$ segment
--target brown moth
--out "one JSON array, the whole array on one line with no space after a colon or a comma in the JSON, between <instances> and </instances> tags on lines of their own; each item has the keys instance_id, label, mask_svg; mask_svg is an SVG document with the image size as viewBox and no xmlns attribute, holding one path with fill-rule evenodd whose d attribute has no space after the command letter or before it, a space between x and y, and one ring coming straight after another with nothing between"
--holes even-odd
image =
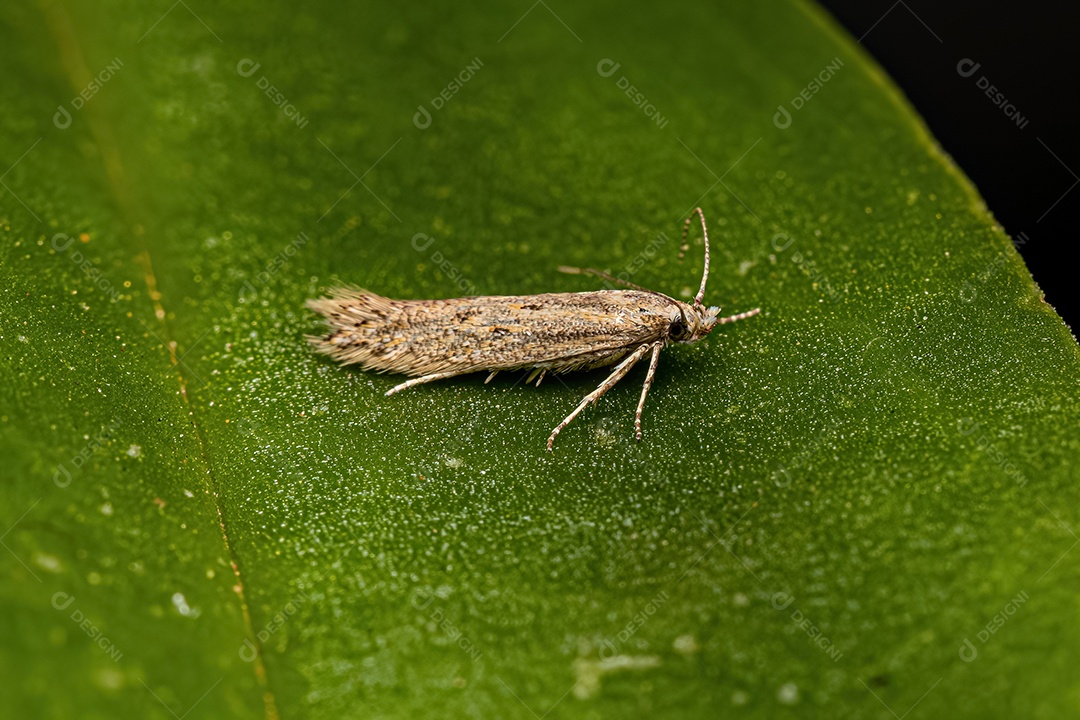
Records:
<instances>
[{"instance_id":1,"label":"brown moth","mask_svg":"<svg viewBox=\"0 0 1080 720\"><path fill-rule=\"evenodd\" d=\"M593 275L632 289L516 296L488 296L433 300L393 300L361 289L337 288L330 297L308 300L307 307L325 316L331 332L320 337L307 337L319 351L344 364L358 364L365 370L414 376L384 393L388 396L416 385L478 371L490 372L487 383L500 371L532 369L526 381L540 383L547 372L559 373L603 367L618 363L609 376L554 428L546 444L549 452L559 432L621 380L639 360L651 352L650 363L635 414L636 440L642 440L641 418L645 400L655 375L661 348L670 343L692 343L706 336L715 326L751 317L761 308L726 317L719 317L720 308L702 305L711 259L703 210L697 208L704 236L704 269L701 285L691 305L592 268L559 267L560 272ZM680 260L688 248L687 234L693 213L684 223Z\"/></svg>"}]
</instances>

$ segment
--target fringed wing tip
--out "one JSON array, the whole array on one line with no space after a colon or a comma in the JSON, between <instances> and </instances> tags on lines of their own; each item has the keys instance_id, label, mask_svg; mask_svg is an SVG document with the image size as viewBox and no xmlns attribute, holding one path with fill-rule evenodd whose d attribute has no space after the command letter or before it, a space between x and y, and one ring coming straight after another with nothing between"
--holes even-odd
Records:
<instances>
[{"instance_id":1,"label":"fringed wing tip","mask_svg":"<svg viewBox=\"0 0 1080 720\"><path fill-rule=\"evenodd\" d=\"M320 353L329 354L333 352L334 346L327 341L327 336L323 335L316 335L304 334L304 339Z\"/></svg>"},{"instance_id":2,"label":"fringed wing tip","mask_svg":"<svg viewBox=\"0 0 1080 720\"><path fill-rule=\"evenodd\" d=\"M329 296L307 299L304 306L321 316L329 331L322 335L305 335L305 339L319 352L326 355L343 364L359 363L366 366L372 352L364 340L365 331L361 328L370 328L373 323L377 326L387 314L393 312L393 301L377 294L357 287L336 287L328 290Z\"/></svg>"},{"instance_id":3,"label":"fringed wing tip","mask_svg":"<svg viewBox=\"0 0 1080 720\"><path fill-rule=\"evenodd\" d=\"M353 300L362 299L368 297L380 297L377 294L355 285L342 285L335 286L327 290L331 300Z\"/></svg>"},{"instance_id":4,"label":"fringed wing tip","mask_svg":"<svg viewBox=\"0 0 1080 720\"><path fill-rule=\"evenodd\" d=\"M340 313L344 296L353 291L345 288L335 288L330 291L331 297L308 298L305 302L306 308L320 315L322 320L329 329L329 332L319 335L305 334L304 339L318 352L339 359L341 355L341 348L331 340L340 332L341 323L336 321L334 316Z\"/></svg>"},{"instance_id":5,"label":"fringed wing tip","mask_svg":"<svg viewBox=\"0 0 1080 720\"><path fill-rule=\"evenodd\" d=\"M321 314L326 314L325 307L328 300L327 298L313 298L305 300L305 307L308 309Z\"/></svg>"}]
</instances>

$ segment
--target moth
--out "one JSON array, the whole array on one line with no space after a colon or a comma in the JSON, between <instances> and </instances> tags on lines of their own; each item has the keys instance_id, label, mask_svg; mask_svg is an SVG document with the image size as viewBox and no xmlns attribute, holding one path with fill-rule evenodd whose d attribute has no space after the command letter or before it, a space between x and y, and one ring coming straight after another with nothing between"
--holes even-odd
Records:
<instances>
[{"instance_id":1,"label":"moth","mask_svg":"<svg viewBox=\"0 0 1080 720\"><path fill-rule=\"evenodd\" d=\"M760 308L721 318L720 308L703 306L710 261L709 241L703 210L696 208L704 238L704 271L699 289L691 305L593 268L559 267L562 272L595 276L630 289L512 296L485 296L435 300L395 300L358 288L336 288L329 297L307 300L307 307L324 316L330 330L326 335L307 337L317 349L343 364L356 364L365 370L413 376L385 392L387 396L421 384L480 371L488 372L487 383L500 371L531 370L525 383L535 380L537 387L549 371L556 374L616 365L607 378L552 430L547 442L548 451L561 431L623 378L646 354L651 357L635 415L635 434L638 441L642 438L641 420L646 397L654 379L661 350L670 343L693 343L705 337L714 327L755 316ZM689 249L687 238L693 213L685 219L679 258Z\"/></svg>"}]
</instances>

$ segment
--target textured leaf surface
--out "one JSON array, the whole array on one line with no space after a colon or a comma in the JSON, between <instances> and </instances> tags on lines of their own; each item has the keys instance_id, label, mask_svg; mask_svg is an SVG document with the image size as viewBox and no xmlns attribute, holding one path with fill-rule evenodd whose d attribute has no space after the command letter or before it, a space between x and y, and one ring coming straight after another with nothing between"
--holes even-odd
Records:
<instances>
[{"instance_id":1,"label":"textured leaf surface","mask_svg":"<svg viewBox=\"0 0 1080 720\"><path fill-rule=\"evenodd\" d=\"M1038 291L1003 232L885 77L814 7L792 2L581 7L551 2L420 9L400 4L110 3L12 6L3 10L0 223L0 559L1 711L9 717L804 717L1063 717L1077 714L1078 524L1078 345ZM302 338L319 327L302 302L344 282L402 298L587 290L598 283L555 272L559 264L603 267L679 298L691 295L700 275L700 245L676 262L680 218L699 203L710 219L715 254L706 302L763 314L664 353L645 415L645 442L631 440L642 367L561 435L554 456L543 452L548 432L604 374L581 374L524 388L521 376L467 377L382 397L400 379L341 369L311 351Z\"/></svg>"}]
</instances>

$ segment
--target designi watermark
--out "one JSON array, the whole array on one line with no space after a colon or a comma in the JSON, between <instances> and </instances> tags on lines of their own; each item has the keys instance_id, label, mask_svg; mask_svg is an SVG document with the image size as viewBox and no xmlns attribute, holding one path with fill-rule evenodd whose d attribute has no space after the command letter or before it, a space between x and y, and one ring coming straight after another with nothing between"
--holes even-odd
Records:
<instances>
[{"instance_id":1,"label":"designi watermark","mask_svg":"<svg viewBox=\"0 0 1080 720\"><path fill-rule=\"evenodd\" d=\"M1000 253L987 264L974 278L974 282L970 280L964 282L960 289L959 294L962 301L969 303L974 302L978 296L978 286L986 283L998 274L1005 266L1007 259L1005 253ZM1029 239L1025 232L1021 232L1012 241L1014 247L1018 248L1028 243Z\"/></svg>"},{"instance_id":2,"label":"designi watermark","mask_svg":"<svg viewBox=\"0 0 1080 720\"><path fill-rule=\"evenodd\" d=\"M1013 464L1001 450L996 447L986 432L982 431L982 424L971 418L963 418L958 421L959 433L963 436L973 436L977 446L997 465L1011 478L1016 482L1019 487L1025 487L1028 481L1021 471Z\"/></svg>"},{"instance_id":3,"label":"designi watermark","mask_svg":"<svg viewBox=\"0 0 1080 720\"><path fill-rule=\"evenodd\" d=\"M829 657L835 662L839 661L844 653L801 611L795 607L790 614L791 621L801 630ZM795 598L791 594L781 591L774 594L772 598L772 606L779 611L786 611L794 602Z\"/></svg>"},{"instance_id":4,"label":"designi watermark","mask_svg":"<svg viewBox=\"0 0 1080 720\"><path fill-rule=\"evenodd\" d=\"M433 593L423 589L418 589L413 594L411 600L413 607L426 613L429 620L470 657L474 661L482 657L482 653L472 642L439 608L429 609L435 597Z\"/></svg>"},{"instance_id":5,"label":"designi watermark","mask_svg":"<svg viewBox=\"0 0 1080 720\"><path fill-rule=\"evenodd\" d=\"M1010 618L1018 612L1019 608L1027 602L1029 597L1026 591L1022 591L1008 602L999 612L995 614L987 624L974 635L981 646L986 644L1006 623ZM965 638L959 649L959 655L962 660L969 663L975 660L979 653L979 649L969 638Z\"/></svg>"},{"instance_id":6,"label":"designi watermark","mask_svg":"<svg viewBox=\"0 0 1080 720\"><path fill-rule=\"evenodd\" d=\"M123 654L116 646L91 619L86 616L77 606L70 614L70 619L100 648L116 663L122 658ZM76 597L66 592L60 591L53 594L51 603L56 610L65 611L74 603Z\"/></svg>"},{"instance_id":7,"label":"designi watermark","mask_svg":"<svg viewBox=\"0 0 1080 720\"><path fill-rule=\"evenodd\" d=\"M105 66L97 75L93 76L86 86L73 98L68 103L75 112L80 111L102 88L108 82L114 77L123 66L123 61L117 56ZM67 129L72 123L72 115L64 105L59 105L53 119L54 126L62 130Z\"/></svg>"},{"instance_id":8,"label":"designi watermark","mask_svg":"<svg viewBox=\"0 0 1080 720\"><path fill-rule=\"evenodd\" d=\"M661 591L644 606L616 635L614 639L604 638L599 649L600 660L611 660L619 655L619 648L634 636L645 624L667 601L669 597L666 591Z\"/></svg>"},{"instance_id":9,"label":"designi watermark","mask_svg":"<svg viewBox=\"0 0 1080 720\"><path fill-rule=\"evenodd\" d=\"M467 296L476 296L476 288L470 281L465 278L458 268L437 250L431 253L430 258L439 270L448 278ZM411 244L414 250L421 253L425 252L436 240L424 233L416 233L411 240Z\"/></svg>"},{"instance_id":10,"label":"designi watermark","mask_svg":"<svg viewBox=\"0 0 1080 720\"><path fill-rule=\"evenodd\" d=\"M475 57L472 61L465 66L429 103L433 111L438 112L476 75L483 66L483 62L479 57ZM422 103L413 117L413 125L422 131L431 126L433 118L432 112Z\"/></svg>"},{"instance_id":11,"label":"designi watermark","mask_svg":"<svg viewBox=\"0 0 1080 720\"><path fill-rule=\"evenodd\" d=\"M816 94L837 74L844 64L840 57L836 57L830 62L801 90L793 97L789 103L791 111L783 104L779 105L773 117L773 125L779 129L784 130L791 126L793 119L793 113L800 110L813 99Z\"/></svg>"},{"instance_id":12,"label":"designi watermark","mask_svg":"<svg viewBox=\"0 0 1080 720\"><path fill-rule=\"evenodd\" d=\"M613 276L625 282L629 282L631 277L652 260L657 254L659 249L669 242L669 238L662 231L652 240L630 261L624 266L622 271ZM602 285L609 290L617 289L616 285L605 279Z\"/></svg>"},{"instance_id":13,"label":"designi watermark","mask_svg":"<svg viewBox=\"0 0 1080 720\"><path fill-rule=\"evenodd\" d=\"M1000 108L1004 115L1011 120L1020 129L1025 129L1029 122L997 87L995 87L985 75L980 75L976 81L976 87L984 93L996 107ZM959 75L964 78L974 77L982 65L969 58L964 58L959 61L956 68Z\"/></svg>"},{"instance_id":14,"label":"designi watermark","mask_svg":"<svg viewBox=\"0 0 1080 720\"><path fill-rule=\"evenodd\" d=\"M805 465L816 451L824 445L826 440L839 425L838 421L830 420L828 424L821 428L815 435L812 441L808 444L795 456L786 463L778 462L776 469L773 474L774 483L779 487L783 488L789 486L793 480L791 470L797 470Z\"/></svg>"},{"instance_id":15,"label":"designi watermark","mask_svg":"<svg viewBox=\"0 0 1080 720\"><path fill-rule=\"evenodd\" d=\"M281 109L284 115L295 123L297 127L302 129L308 125L308 119L301 115L298 110L278 88L265 76L260 76L255 85L269 98L274 105ZM236 70L241 77L248 78L255 74L262 65L249 58L244 58L237 63Z\"/></svg>"},{"instance_id":16,"label":"designi watermark","mask_svg":"<svg viewBox=\"0 0 1080 720\"><path fill-rule=\"evenodd\" d=\"M97 287L109 295L114 302L118 299L120 292L89 259L84 256L78 249L74 249L68 256ZM51 244L56 253L66 253L72 246L75 239L63 233L57 233L52 237Z\"/></svg>"},{"instance_id":17,"label":"designi watermark","mask_svg":"<svg viewBox=\"0 0 1080 720\"><path fill-rule=\"evenodd\" d=\"M813 284L824 290L831 303L839 302L843 297L840 292L833 288L828 278L821 269L817 267L816 261L807 259L800 251L795 251L791 256L792 261ZM778 254L785 252L796 240L785 232L777 232L771 240L771 247Z\"/></svg>"},{"instance_id":18,"label":"designi watermark","mask_svg":"<svg viewBox=\"0 0 1080 720\"><path fill-rule=\"evenodd\" d=\"M301 231L295 239L266 264L265 268L255 276L254 281L246 279L240 293L242 300L250 299L258 293L258 288L267 284L308 241L308 237Z\"/></svg>"},{"instance_id":19,"label":"designi watermark","mask_svg":"<svg viewBox=\"0 0 1080 720\"><path fill-rule=\"evenodd\" d=\"M624 76L620 76L615 85L631 100L634 105L640 109L646 117L651 119L659 129L664 129L668 123L668 119L662 116L657 109L639 89ZM597 64L597 72L601 77L608 78L613 76L622 65L609 58L603 58Z\"/></svg>"},{"instance_id":20,"label":"designi watermark","mask_svg":"<svg viewBox=\"0 0 1080 720\"><path fill-rule=\"evenodd\" d=\"M114 420L96 435L88 439L87 444L74 456L68 461L78 472L82 467L99 448L103 447L110 437L110 433L120 427L120 420ZM62 489L69 487L73 479L72 473L67 467L65 463L59 463L53 477L53 481L56 486Z\"/></svg>"},{"instance_id":21,"label":"designi watermark","mask_svg":"<svg viewBox=\"0 0 1080 720\"><path fill-rule=\"evenodd\" d=\"M301 593L303 600L290 600L282 610L274 614L268 622L255 635L261 646L266 644L268 640L284 626L290 617L297 613L300 607L309 598L306 594ZM259 655L258 646L249 639L245 638L239 650L239 657L246 662L253 662Z\"/></svg>"}]
</instances>

